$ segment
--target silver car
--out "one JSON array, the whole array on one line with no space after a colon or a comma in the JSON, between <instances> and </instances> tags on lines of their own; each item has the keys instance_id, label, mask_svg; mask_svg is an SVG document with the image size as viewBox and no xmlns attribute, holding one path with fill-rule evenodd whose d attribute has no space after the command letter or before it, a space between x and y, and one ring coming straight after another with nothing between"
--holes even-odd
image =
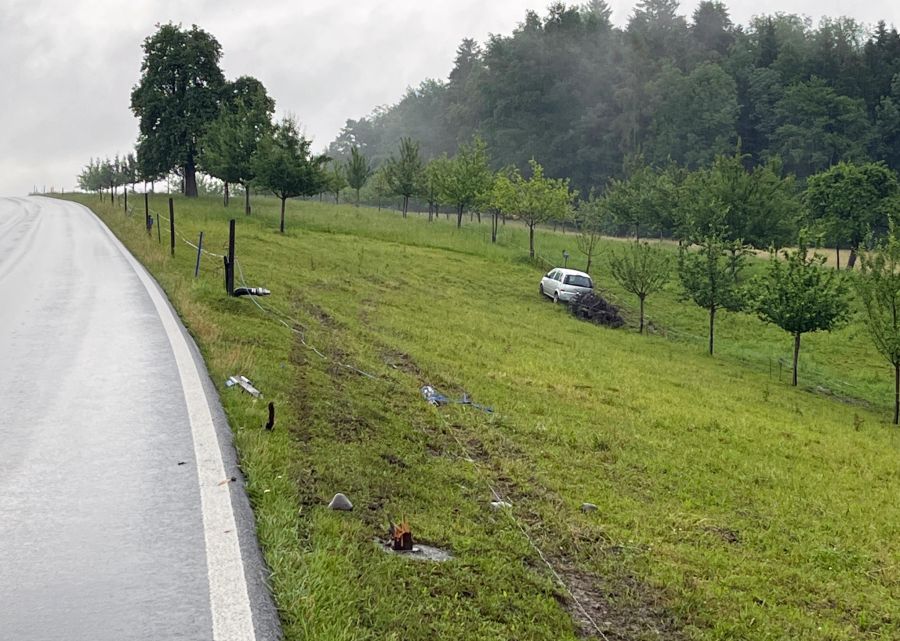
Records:
<instances>
[{"instance_id":1,"label":"silver car","mask_svg":"<svg viewBox=\"0 0 900 641\"><path fill-rule=\"evenodd\" d=\"M549 272L541 279L540 288L540 293L550 298L555 302L562 301L568 303L579 293L593 291L593 282L587 273L575 270L562 268L555 268Z\"/></svg>"}]
</instances>

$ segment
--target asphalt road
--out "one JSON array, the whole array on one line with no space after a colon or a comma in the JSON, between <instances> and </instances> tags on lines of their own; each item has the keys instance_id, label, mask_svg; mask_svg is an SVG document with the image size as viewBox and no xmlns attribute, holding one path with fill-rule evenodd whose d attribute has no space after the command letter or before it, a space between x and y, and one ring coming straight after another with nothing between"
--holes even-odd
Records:
<instances>
[{"instance_id":1,"label":"asphalt road","mask_svg":"<svg viewBox=\"0 0 900 641\"><path fill-rule=\"evenodd\" d=\"M273 639L280 637L240 473L236 467L229 429L198 352L157 286L92 213L77 204L42 198L0 199L0 639L31 641L209 640L234 641Z\"/></svg>"}]
</instances>

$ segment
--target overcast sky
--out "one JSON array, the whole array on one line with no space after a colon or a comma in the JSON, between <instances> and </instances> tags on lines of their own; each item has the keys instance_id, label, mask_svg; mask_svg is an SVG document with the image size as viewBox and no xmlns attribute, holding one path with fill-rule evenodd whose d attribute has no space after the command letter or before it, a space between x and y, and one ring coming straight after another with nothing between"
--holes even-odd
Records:
<instances>
[{"instance_id":1,"label":"overcast sky","mask_svg":"<svg viewBox=\"0 0 900 641\"><path fill-rule=\"evenodd\" d=\"M73 188L76 175L89 158L130 152L137 136L137 123L129 108L129 92L140 76L141 42L162 22L195 23L213 34L223 47L222 66L228 79L247 74L260 78L276 101L278 114L295 113L319 149L327 145L347 119L363 116L375 106L396 101L407 86L417 84L426 77L447 77L458 42L468 36L483 42L490 33L510 33L530 8L543 14L549 0L454 0L445 2L416 0L346 0L339 2L292 0L156 0L0 0L0 195L21 195L36 187ZM849 15L869 25L881 19L900 24L900 4L887 0L849 3L832 0L745 0L728 2L733 20L745 24L752 15L780 11L800 13L811 17ZM614 22L624 24L635 2L631 0L612 0ZM682 3L683 14L690 14L698 0Z\"/></svg>"}]
</instances>

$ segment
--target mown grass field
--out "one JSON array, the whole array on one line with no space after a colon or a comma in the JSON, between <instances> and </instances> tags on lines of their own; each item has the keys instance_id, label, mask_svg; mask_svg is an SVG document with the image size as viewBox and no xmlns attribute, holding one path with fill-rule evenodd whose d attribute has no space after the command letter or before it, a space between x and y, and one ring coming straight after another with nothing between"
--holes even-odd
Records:
<instances>
[{"instance_id":1,"label":"mown grass field","mask_svg":"<svg viewBox=\"0 0 900 641\"><path fill-rule=\"evenodd\" d=\"M206 248L223 254L229 217L238 219L237 255L249 285L267 286L274 294L261 302L300 323L296 333L246 299L225 298L221 262L204 257L200 279L192 279L195 253L181 241L170 259L164 226L163 244L143 233L141 208L131 217L91 196L74 196L94 209L158 278L201 346L233 427L288 640L571 639L586 636L614 639L900 639L900 431L890 426L891 373L874 352L859 320L835 334L803 338L799 390L789 387L790 338L746 314L721 314L715 358L705 354L706 314L679 299L676 285L647 301L654 333L602 329L577 320L536 293L542 268L527 262L527 233L511 224L501 228L499 244L489 243L489 224L429 222L418 216L307 202L289 202L286 235L277 234L277 201L257 198L251 218L214 200L175 201L179 231L193 240L203 229ZM456 558L446 563L415 562L382 552L374 540L385 535L387 519L407 516L419 541L450 549ZM265 404L221 385L236 372L247 375L280 410L275 432L264 432ZM418 391L426 383L455 398L464 392L497 410L491 415L466 407L431 408ZM580 266L573 236L540 231L537 252L551 260L568 248L571 266ZM531 537L602 632L595 630L528 543ZM594 275L600 287L629 311L635 306L606 276L602 257ZM324 507L336 491L345 491L357 507L352 513L334 513ZM491 510L492 488L513 505L510 510ZM165 212L165 198L157 195L150 207ZM598 505L597 512L581 513L583 501ZM370 379L340 364L372 373Z\"/></svg>"}]
</instances>

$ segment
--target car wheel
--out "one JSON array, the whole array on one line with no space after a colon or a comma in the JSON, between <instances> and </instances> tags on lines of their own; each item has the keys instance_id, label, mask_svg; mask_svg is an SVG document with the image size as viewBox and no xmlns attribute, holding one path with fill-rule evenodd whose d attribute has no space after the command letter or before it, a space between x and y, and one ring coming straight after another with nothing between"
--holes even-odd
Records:
<instances>
[{"instance_id":1,"label":"car wheel","mask_svg":"<svg viewBox=\"0 0 900 641\"><path fill-rule=\"evenodd\" d=\"M539 286L539 291L541 296L545 296L545 292L541 283Z\"/></svg>"},{"instance_id":2,"label":"car wheel","mask_svg":"<svg viewBox=\"0 0 900 641\"><path fill-rule=\"evenodd\" d=\"M558 291L554 293L553 298L553 303L555 304L560 302L559 297Z\"/></svg>"}]
</instances>

